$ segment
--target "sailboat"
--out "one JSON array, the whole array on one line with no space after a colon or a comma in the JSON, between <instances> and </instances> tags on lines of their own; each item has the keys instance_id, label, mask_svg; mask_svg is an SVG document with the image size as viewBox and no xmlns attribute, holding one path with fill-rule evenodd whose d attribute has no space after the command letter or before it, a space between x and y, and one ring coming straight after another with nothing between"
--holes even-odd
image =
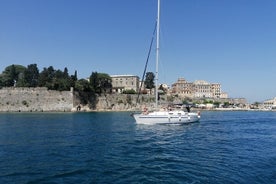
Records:
<instances>
[{"instance_id":1,"label":"sailboat","mask_svg":"<svg viewBox=\"0 0 276 184\"><path fill-rule=\"evenodd\" d=\"M197 122L200 120L200 114L198 111L197 113L193 112L186 112L182 109L174 110L169 108L150 112L145 108L145 109L142 113L134 114L133 115L137 124L181 124ZM155 108L159 107L158 106L158 73L159 53L159 42L160 22L160 0L158 0L157 16L156 39L156 72L155 99Z\"/></svg>"}]
</instances>

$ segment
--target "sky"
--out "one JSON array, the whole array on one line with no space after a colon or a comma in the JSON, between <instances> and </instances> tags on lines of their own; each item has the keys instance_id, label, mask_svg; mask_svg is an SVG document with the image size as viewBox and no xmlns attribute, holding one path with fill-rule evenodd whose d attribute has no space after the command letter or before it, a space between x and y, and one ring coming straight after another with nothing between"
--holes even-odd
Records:
<instances>
[{"instance_id":1,"label":"sky","mask_svg":"<svg viewBox=\"0 0 276 184\"><path fill-rule=\"evenodd\" d=\"M94 72L108 73L110 75L131 74L141 77L143 72L156 19L157 11L157 0L0 0L0 72L4 71L5 67L14 64L26 66L30 64L37 64L40 71L45 67L52 66L56 69L68 68L70 74L74 74L75 69L78 73L78 78L87 78ZM276 75L276 0L161 0L159 82L171 85L181 77L190 82L197 80L204 80L211 83L220 83L223 91L228 93L230 98L245 98L250 102L259 102L276 97L276 87L275 83ZM148 71L155 72L155 49L153 49L149 62Z\"/></svg>"}]
</instances>

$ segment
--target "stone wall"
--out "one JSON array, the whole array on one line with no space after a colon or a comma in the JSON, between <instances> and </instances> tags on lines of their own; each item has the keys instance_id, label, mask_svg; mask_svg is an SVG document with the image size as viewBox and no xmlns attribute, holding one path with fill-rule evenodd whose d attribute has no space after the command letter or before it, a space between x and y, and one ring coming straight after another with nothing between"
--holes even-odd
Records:
<instances>
[{"instance_id":1,"label":"stone wall","mask_svg":"<svg viewBox=\"0 0 276 184\"><path fill-rule=\"evenodd\" d=\"M140 102L138 103L136 103L137 98L137 94L131 94L133 95L127 94L106 94L108 95L104 95L98 96L96 106L96 110L101 110L106 111L104 110L119 111L138 111L146 107L149 109L153 109L155 105L154 100L155 100L154 96L150 95L140 95ZM161 101L161 103L163 102L165 101Z\"/></svg>"},{"instance_id":2,"label":"stone wall","mask_svg":"<svg viewBox=\"0 0 276 184\"><path fill-rule=\"evenodd\" d=\"M61 91L47 90L47 88L16 88L10 87L8 88L4 88L0 89L0 112L30 112L55 111L61 112L65 111L71 111L73 107L73 91Z\"/></svg>"},{"instance_id":3,"label":"stone wall","mask_svg":"<svg viewBox=\"0 0 276 184\"><path fill-rule=\"evenodd\" d=\"M77 111L77 107L80 106L80 111L139 111L145 107L145 106L149 109L155 108L154 107L154 97L149 95L141 95L140 101L142 101L140 103L136 104L137 94L106 94L96 95L91 93L87 93L83 92L84 93L79 94L79 92L75 92L74 95L74 107L71 111Z\"/></svg>"},{"instance_id":4,"label":"stone wall","mask_svg":"<svg viewBox=\"0 0 276 184\"><path fill-rule=\"evenodd\" d=\"M0 89L0 112L65 112L78 111L77 106L81 107L80 111L134 111L143 109L146 105L150 109L154 107L154 97L149 95L140 95L141 103L136 104L137 95L117 94L108 94L96 95L92 93L88 93L82 92L82 93L70 91L63 91L47 90L47 88L28 88L11 87Z\"/></svg>"},{"instance_id":5,"label":"stone wall","mask_svg":"<svg viewBox=\"0 0 276 184\"><path fill-rule=\"evenodd\" d=\"M121 111L131 111L136 110L136 99L137 95L116 94L106 94L108 95L103 95L98 97L97 99L96 108L98 110L104 110Z\"/></svg>"}]
</instances>

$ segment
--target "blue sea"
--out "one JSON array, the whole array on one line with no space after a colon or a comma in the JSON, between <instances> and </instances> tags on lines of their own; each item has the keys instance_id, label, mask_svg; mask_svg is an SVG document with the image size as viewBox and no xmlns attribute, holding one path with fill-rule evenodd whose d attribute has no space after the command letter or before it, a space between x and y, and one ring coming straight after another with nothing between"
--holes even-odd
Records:
<instances>
[{"instance_id":1,"label":"blue sea","mask_svg":"<svg viewBox=\"0 0 276 184\"><path fill-rule=\"evenodd\" d=\"M184 125L137 125L128 112L93 112L91 113L0 113L0 183L30 184L35 183L76 183L80 184L93 183L168 183L178 184L221 183L225 184L238 183L262 183L269 184L276 183L276 112L201 112L201 122Z\"/></svg>"}]
</instances>

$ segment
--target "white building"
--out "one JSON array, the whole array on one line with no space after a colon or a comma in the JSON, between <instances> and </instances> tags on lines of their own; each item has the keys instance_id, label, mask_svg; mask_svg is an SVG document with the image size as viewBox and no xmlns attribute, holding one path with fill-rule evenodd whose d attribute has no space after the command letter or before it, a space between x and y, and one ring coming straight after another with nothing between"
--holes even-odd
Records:
<instances>
[{"instance_id":1,"label":"white building","mask_svg":"<svg viewBox=\"0 0 276 184\"><path fill-rule=\"evenodd\" d=\"M263 107L267 109L275 109L276 107L276 97L272 98L274 99L267 100L263 102Z\"/></svg>"},{"instance_id":2,"label":"white building","mask_svg":"<svg viewBox=\"0 0 276 184\"><path fill-rule=\"evenodd\" d=\"M194 82L194 86L195 90L194 97L199 98L211 98L213 97L212 88L211 84L205 81L201 80L198 80Z\"/></svg>"}]
</instances>

